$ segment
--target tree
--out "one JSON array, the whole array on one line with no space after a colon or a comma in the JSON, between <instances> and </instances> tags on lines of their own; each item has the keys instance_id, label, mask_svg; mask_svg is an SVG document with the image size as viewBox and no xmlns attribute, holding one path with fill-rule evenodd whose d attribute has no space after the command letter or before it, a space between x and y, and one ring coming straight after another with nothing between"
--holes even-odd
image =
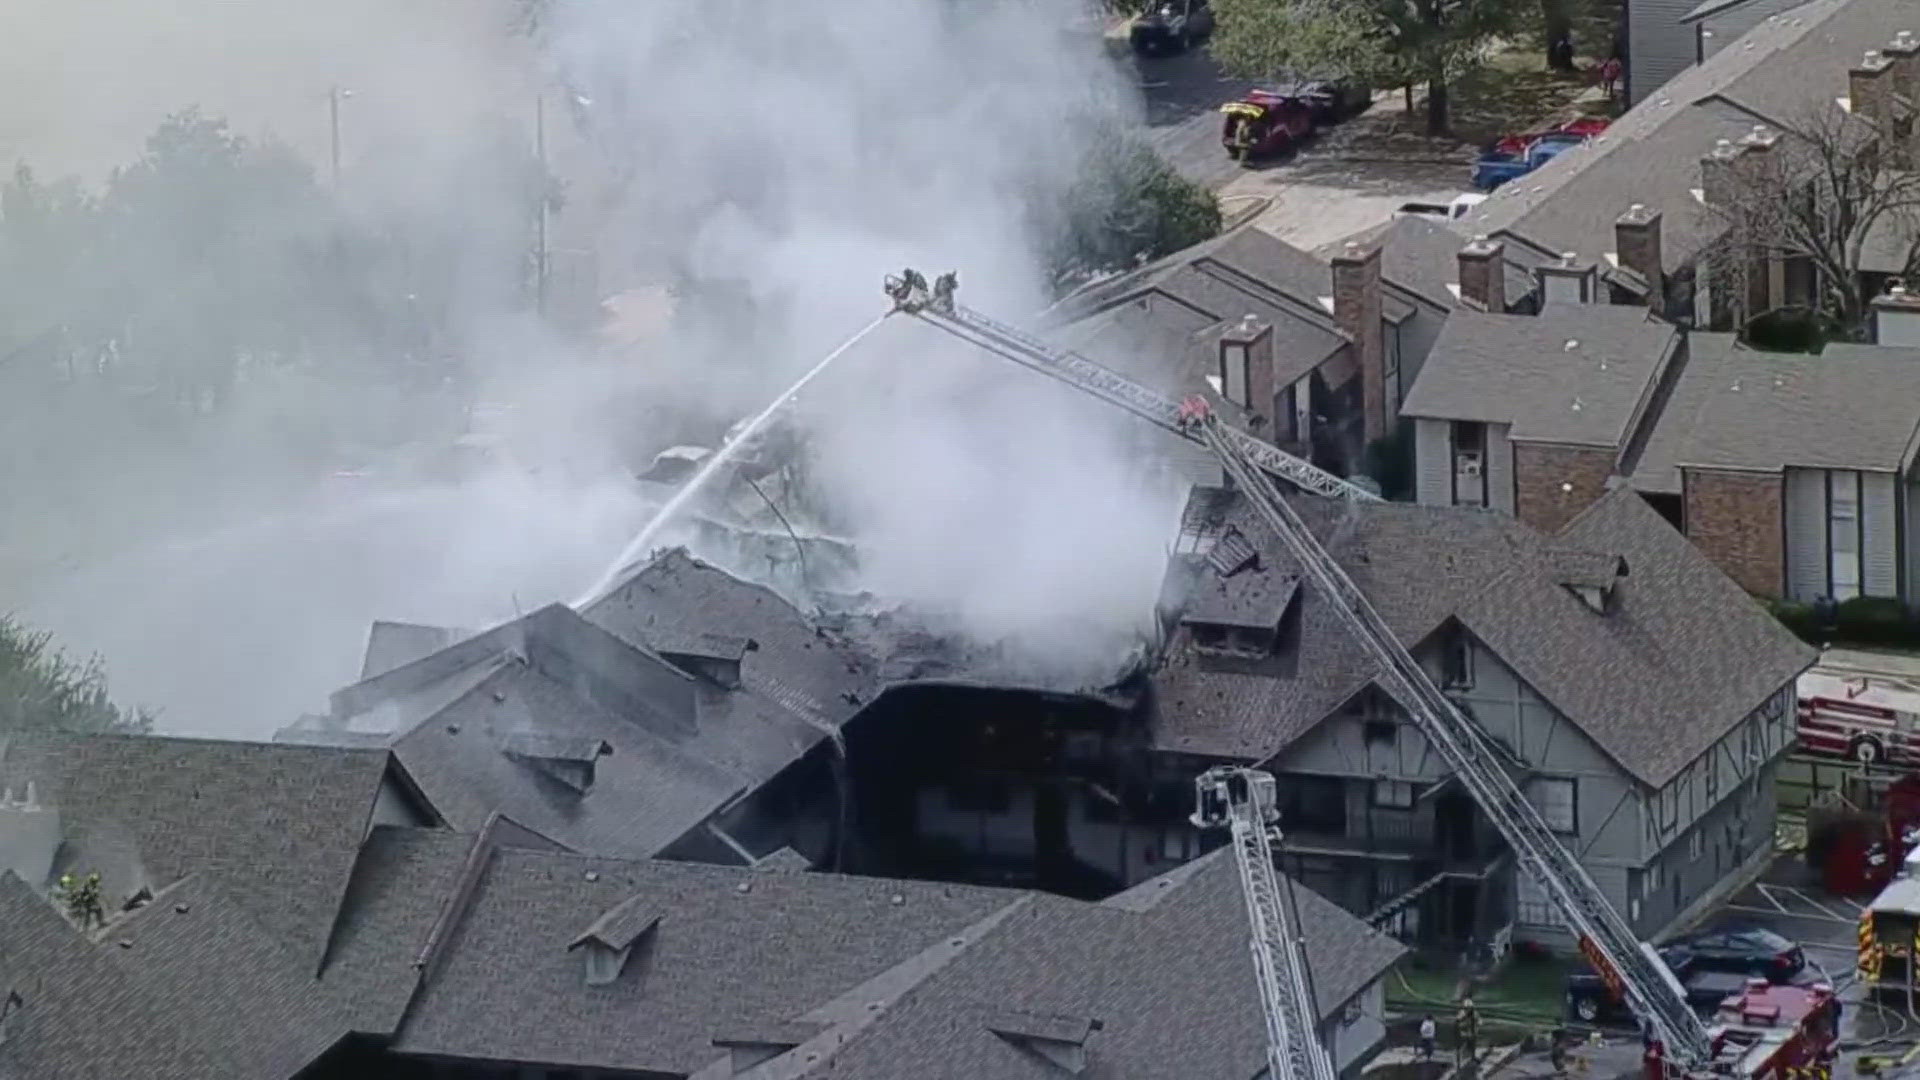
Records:
<instances>
[{"instance_id":1,"label":"tree","mask_svg":"<svg viewBox=\"0 0 1920 1080\"><path fill-rule=\"evenodd\" d=\"M1429 135L1445 134L1449 121L1448 89L1459 77L1479 64L1496 36L1511 31L1515 8L1514 0L1355 0L1338 4L1317 0L1215 0L1217 27L1210 49L1228 70L1243 77L1266 78L1283 73L1347 75L1379 87L1423 83L1427 86L1427 124Z\"/></svg>"},{"instance_id":2,"label":"tree","mask_svg":"<svg viewBox=\"0 0 1920 1080\"><path fill-rule=\"evenodd\" d=\"M1720 237L1702 253L1716 316L1726 312L1740 329L1770 312L1766 268L1778 263L1806 270L1808 309L1837 335L1859 341L1868 337L1875 281L1861 271L1870 259L1877 265L1890 261L1904 278L1920 274L1920 173L1909 169L1901 153L1873 125L1834 107L1814 108L1779 133L1771 149L1730 154L1725 161L1726 190L1708 194L1709 211L1719 226Z\"/></svg>"},{"instance_id":3,"label":"tree","mask_svg":"<svg viewBox=\"0 0 1920 1080\"><path fill-rule=\"evenodd\" d=\"M117 707L110 701L103 665L96 659L78 664L51 646L51 634L29 629L10 616L0 615L0 733L54 729L81 732L143 732L151 726L151 715L143 711L128 712Z\"/></svg>"},{"instance_id":4,"label":"tree","mask_svg":"<svg viewBox=\"0 0 1920 1080\"><path fill-rule=\"evenodd\" d=\"M1055 289L1063 293L1091 278L1126 270L1208 239L1220 231L1223 219L1216 199L1208 190L1178 175L1150 146L1135 136L1111 129L1092 141L1075 180L1056 198L1039 206L1044 261Z\"/></svg>"}]
</instances>

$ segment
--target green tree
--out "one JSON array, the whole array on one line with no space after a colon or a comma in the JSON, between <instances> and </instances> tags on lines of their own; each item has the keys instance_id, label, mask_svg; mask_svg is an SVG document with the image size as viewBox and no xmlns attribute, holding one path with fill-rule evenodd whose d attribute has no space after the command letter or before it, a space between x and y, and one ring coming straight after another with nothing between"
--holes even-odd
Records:
<instances>
[{"instance_id":1,"label":"green tree","mask_svg":"<svg viewBox=\"0 0 1920 1080\"><path fill-rule=\"evenodd\" d=\"M1512 31L1517 0L1357 0L1335 5L1318 0L1215 0L1217 27L1210 49L1228 70L1245 77L1266 78L1286 72L1347 75L1377 86L1425 84L1427 91L1428 134L1443 135L1449 127L1449 86L1480 63L1498 35Z\"/></svg>"},{"instance_id":2,"label":"green tree","mask_svg":"<svg viewBox=\"0 0 1920 1080\"><path fill-rule=\"evenodd\" d=\"M0 615L0 733L55 729L82 732L145 732L151 725L151 715L143 711L126 711L115 706L109 696L105 671L98 658L78 663L51 646L51 634L30 629L11 616Z\"/></svg>"},{"instance_id":3,"label":"green tree","mask_svg":"<svg viewBox=\"0 0 1920 1080\"><path fill-rule=\"evenodd\" d=\"M1063 293L1093 277L1126 270L1210 238L1220 231L1223 219L1217 201L1210 191L1181 177L1149 145L1134 136L1114 131L1092 141L1076 178L1057 199L1042 207L1043 254L1054 288Z\"/></svg>"}]
</instances>

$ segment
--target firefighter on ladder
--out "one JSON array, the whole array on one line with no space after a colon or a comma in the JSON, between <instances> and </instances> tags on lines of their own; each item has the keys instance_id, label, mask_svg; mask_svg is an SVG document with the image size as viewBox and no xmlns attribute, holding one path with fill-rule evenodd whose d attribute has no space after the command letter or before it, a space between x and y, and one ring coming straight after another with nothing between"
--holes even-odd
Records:
<instances>
[{"instance_id":1,"label":"firefighter on ladder","mask_svg":"<svg viewBox=\"0 0 1920 1080\"><path fill-rule=\"evenodd\" d=\"M936 311L949 315L953 314L955 305L955 294L957 290L957 272L949 272L936 277L932 287L932 300L929 306Z\"/></svg>"}]
</instances>

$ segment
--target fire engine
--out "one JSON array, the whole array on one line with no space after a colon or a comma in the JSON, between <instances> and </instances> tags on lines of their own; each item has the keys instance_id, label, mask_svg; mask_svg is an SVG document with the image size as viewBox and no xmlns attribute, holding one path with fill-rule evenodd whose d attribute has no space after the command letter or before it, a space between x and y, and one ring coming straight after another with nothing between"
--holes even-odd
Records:
<instances>
[{"instance_id":1,"label":"fire engine","mask_svg":"<svg viewBox=\"0 0 1920 1080\"><path fill-rule=\"evenodd\" d=\"M1862 912L1858 924L1858 972L1860 980L1872 994L1913 994L1916 986L1915 958L1916 946L1920 946L1920 849L1907 855L1897 877L1884 888Z\"/></svg>"},{"instance_id":2,"label":"fire engine","mask_svg":"<svg viewBox=\"0 0 1920 1080\"><path fill-rule=\"evenodd\" d=\"M1710 1027L1711 1058L1700 1067L1684 1071L1683 1075L1731 1076L1769 1080L1828 1080L1838 1050L1839 1004L1832 986L1824 983L1807 986L1774 985L1761 978L1749 979L1741 992L1729 997L1719 1008ZM1674 1074L1656 1042L1648 1048L1644 1080L1673 1080Z\"/></svg>"},{"instance_id":3,"label":"fire engine","mask_svg":"<svg viewBox=\"0 0 1920 1080\"><path fill-rule=\"evenodd\" d=\"M1865 765L1888 764L1909 767L1920 763L1920 686L1902 679L1820 666L1803 674L1798 681L1798 735L1802 748L1812 753L1850 758Z\"/></svg>"}]
</instances>

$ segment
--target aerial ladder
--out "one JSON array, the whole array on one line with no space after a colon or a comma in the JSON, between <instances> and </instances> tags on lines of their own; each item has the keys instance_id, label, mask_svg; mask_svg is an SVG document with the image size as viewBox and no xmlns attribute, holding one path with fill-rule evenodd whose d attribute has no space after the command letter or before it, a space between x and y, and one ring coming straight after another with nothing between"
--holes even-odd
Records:
<instances>
[{"instance_id":1,"label":"aerial ladder","mask_svg":"<svg viewBox=\"0 0 1920 1080\"><path fill-rule=\"evenodd\" d=\"M1338 562L1325 549L1271 479L1283 478L1314 494L1360 499L1368 493L1222 424L1203 399L1193 397L1175 405L1091 361L1005 327L954 302L955 278L947 274L929 291L924 278L912 270L885 283L896 312L908 314L996 354L1053 377L1205 445L1378 667L1376 682L1401 706L1513 850L1521 870L1536 877L1603 980L1639 1017L1671 1067L1683 1072L1706 1067L1714 1054L1707 1026L1688 1004L1683 989L1649 944L1640 941L1501 765L1507 753L1441 692ZM1238 846L1250 912L1265 902L1258 894L1261 870L1244 865L1259 854ZM1294 949L1269 950L1275 970L1303 963ZM1270 1033L1300 1031L1268 1003ZM1307 1059L1284 1044L1272 1050L1289 1063ZM1305 975L1276 974L1283 989ZM1291 1039L1313 1041L1311 1025ZM1290 1075L1317 1080L1318 1073L1295 1071Z\"/></svg>"},{"instance_id":2,"label":"aerial ladder","mask_svg":"<svg viewBox=\"0 0 1920 1080\"><path fill-rule=\"evenodd\" d=\"M1223 765L1206 771L1197 780L1197 809L1190 819L1198 828L1228 828L1245 900L1251 931L1251 947L1266 1027L1268 1075L1276 1080L1337 1080L1337 1070L1316 1032L1316 1011L1302 929L1290 881L1283 886L1275 867L1274 851L1279 839L1276 778L1266 772Z\"/></svg>"}]
</instances>

